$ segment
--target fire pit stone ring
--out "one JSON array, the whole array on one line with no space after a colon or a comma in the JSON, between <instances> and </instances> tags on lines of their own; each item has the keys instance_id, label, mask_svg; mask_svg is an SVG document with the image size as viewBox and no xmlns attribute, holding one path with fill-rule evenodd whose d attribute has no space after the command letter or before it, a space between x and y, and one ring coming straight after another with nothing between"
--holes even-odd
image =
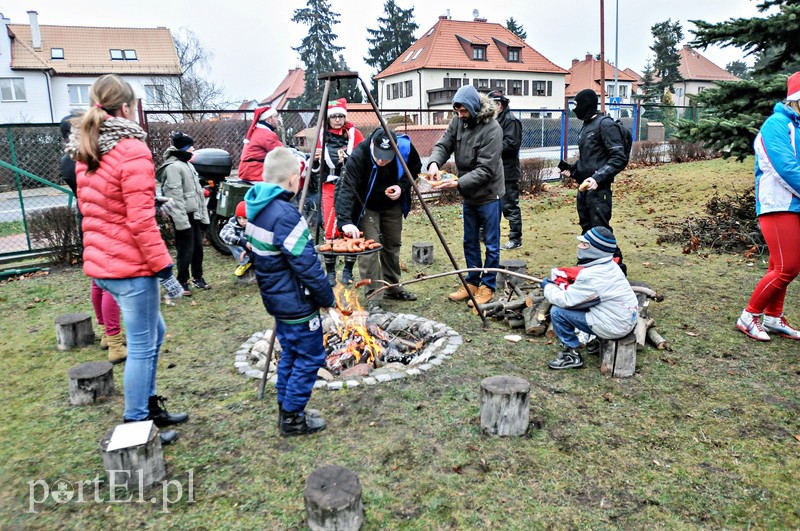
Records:
<instances>
[{"instance_id":1,"label":"fire pit stone ring","mask_svg":"<svg viewBox=\"0 0 800 531\"><path fill-rule=\"evenodd\" d=\"M365 326L379 337L383 349L379 357L385 358L375 366L348 358L342 365L349 365L337 371L331 368L331 359L339 360L334 352L330 352L332 342L339 346L341 338L335 334L334 323L327 317L322 324L327 343L328 364L320 370L314 388L331 390L352 389L363 385L372 386L422 374L442 364L452 356L463 342L462 336L445 324L411 314L397 314L389 312L374 312L367 315ZM234 368L248 378L261 379L266 361L266 354L272 329L254 332L234 353ZM280 344L276 341L271 365L269 383L274 386L277 379L275 370L280 353Z\"/></svg>"}]
</instances>

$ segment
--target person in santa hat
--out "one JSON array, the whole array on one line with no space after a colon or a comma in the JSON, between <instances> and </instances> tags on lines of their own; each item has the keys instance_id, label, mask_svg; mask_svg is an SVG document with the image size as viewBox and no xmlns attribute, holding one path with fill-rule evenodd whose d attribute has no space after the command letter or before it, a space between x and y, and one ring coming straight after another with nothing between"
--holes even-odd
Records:
<instances>
[{"instance_id":1,"label":"person in santa hat","mask_svg":"<svg viewBox=\"0 0 800 531\"><path fill-rule=\"evenodd\" d=\"M764 122L754 142L755 156L755 181L756 213L760 227L769 251L769 263L766 273L756 286L746 307L737 321L736 327L747 336L760 341L770 341L770 334L800 341L800 330L789 324L784 315L784 302L788 286L800 272L800 175L800 91L800 71L788 77L786 101L775 103L772 115Z\"/></svg>"},{"instance_id":2,"label":"person in santa hat","mask_svg":"<svg viewBox=\"0 0 800 531\"><path fill-rule=\"evenodd\" d=\"M278 129L281 123L281 119L276 109L268 105L254 110L254 118L246 134L238 168L238 177L243 180L253 182L263 181L263 165L267 154L275 148L283 146L277 134Z\"/></svg>"},{"instance_id":3,"label":"person in santa hat","mask_svg":"<svg viewBox=\"0 0 800 531\"><path fill-rule=\"evenodd\" d=\"M317 143L312 170L320 175L322 194L322 208L323 224L326 241L342 236L336 225L336 215L334 205L334 189L347 159L351 154L356 145L363 141L363 135L351 122L347 121L347 102L345 97L329 102L327 110L328 129L321 133ZM336 257L326 257L326 270L328 279L333 287L336 283ZM351 283L354 260L346 260L342 279L344 283ZM324 154L322 147L324 135Z\"/></svg>"}]
</instances>

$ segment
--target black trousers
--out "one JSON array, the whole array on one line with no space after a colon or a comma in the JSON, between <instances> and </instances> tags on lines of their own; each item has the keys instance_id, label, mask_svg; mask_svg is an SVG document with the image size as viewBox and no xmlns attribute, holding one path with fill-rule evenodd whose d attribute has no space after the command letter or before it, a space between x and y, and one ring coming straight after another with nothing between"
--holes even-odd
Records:
<instances>
[{"instance_id":1,"label":"black trousers","mask_svg":"<svg viewBox=\"0 0 800 531\"><path fill-rule=\"evenodd\" d=\"M519 205L519 182L515 180L513 181L505 181L505 194L502 201L502 211L503 215L509 223L509 240L514 241L522 241L522 220L521 211Z\"/></svg>"},{"instance_id":2,"label":"black trousers","mask_svg":"<svg viewBox=\"0 0 800 531\"><path fill-rule=\"evenodd\" d=\"M198 220L194 219L192 214L189 214L190 228L183 230L175 230L175 241L177 252L177 273L176 277L179 282L183 284L187 283L189 279L190 268L192 278L197 279L202 278L203 274L203 226Z\"/></svg>"},{"instance_id":3,"label":"black trousers","mask_svg":"<svg viewBox=\"0 0 800 531\"><path fill-rule=\"evenodd\" d=\"M582 234L594 227L605 227L613 232L610 222L612 215L612 193L610 188L600 188L583 192L578 192L577 199L577 208ZM622 252L618 246L614 253L614 258L619 258L618 263L624 274L627 274L627 268L622 261L623 256Z\"/></svg>"}]
</instances>

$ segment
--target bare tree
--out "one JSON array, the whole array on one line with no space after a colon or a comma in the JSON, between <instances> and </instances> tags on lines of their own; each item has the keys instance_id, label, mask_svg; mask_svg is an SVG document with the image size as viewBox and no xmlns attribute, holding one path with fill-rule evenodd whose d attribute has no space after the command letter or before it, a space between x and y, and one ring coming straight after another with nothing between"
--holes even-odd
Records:
<instances>
[{"instance_id":1,"label":"bare tree","mask_svg":"<svg viewBox=\"0 0 800 531\"><path fill-rule=\"evenodd\" d=\"M209 79L210 68L207 61L213 57L213 53L207 51L194 33L186 28L180 28L173 38L181 69L181 77L155 77L151 78L154 88L156 102L150 102L152 107L159 107L186 110L221 109L228 103L224 101L224 88ZM200 115L184 115L180 120L189 120L202 119Z\"/></svg>"}]
</instances>

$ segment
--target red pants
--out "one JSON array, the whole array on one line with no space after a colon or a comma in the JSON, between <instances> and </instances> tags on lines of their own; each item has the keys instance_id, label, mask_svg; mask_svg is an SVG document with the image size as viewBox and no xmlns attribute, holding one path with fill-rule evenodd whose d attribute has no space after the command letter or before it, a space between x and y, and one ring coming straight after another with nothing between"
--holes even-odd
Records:
<instances>
[{"instance_id":1,"label":"red pants","mask_svg":"<svg viewBox=\"0 0 800 531\"><path fill-rule=\"evenodd\" d=\"M104 325L106 330L106 335L111 336L120 334L120 308L111 294L101 288L92 279L91 288L91 298L95 313L98 325Z\"/></svg>"},{"instance_id":2,"label":"red pants","mask_svg":"<svg viewBox=\"0 0 800 531\"><path fill-rule=\"evenodd\" d=\"M763 215L759 217L759 224L769 250L769 264L767 272L754 290L746 310L751 313L758 314L764 313L769 316L777 317L782 314L787 287L800 271L800 214L789 212L781 212Z\"/></svg>"},{"instance_id":3,"label":"red pants","mask_svg":"<svg viewBox=\"0 0 800 531\"><path fill-rule=\"evenodd\" d=\"M335 183L323 183L321 187L322 189L321 196L323 220L324 234L326 240L331 240L342 235L336 226L336 214L334 206L334 195Z\"/></svg>"}]
</instances>

